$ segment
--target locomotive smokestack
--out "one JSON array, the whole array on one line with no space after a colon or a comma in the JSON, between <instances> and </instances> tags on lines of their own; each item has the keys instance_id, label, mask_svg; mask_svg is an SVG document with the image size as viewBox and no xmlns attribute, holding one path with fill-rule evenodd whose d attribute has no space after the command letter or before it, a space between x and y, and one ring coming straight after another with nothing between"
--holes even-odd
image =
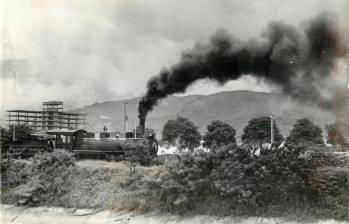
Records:
<instances>
[{"instance_id":1,"label":"locomotive smokestack","mask_svg":"<svg viewBox=\"0 0 349 224\"><path fill-rule=\"evenodd\" d=\"M142 138L145 132L145 119L141 118L139 120L139 130L140 128L139 132L141 132L139 134L141 138Z\"/></svg>"},{"instance_id":2,"label":"locomotive smokestack","mask_svg":"<svg viewBox=\"0 0 349 224\"><path fill-rule=\"evenodd\" d=\"M139 132L141 133L139 133L141 138L142 138L145 132L145 123L147 114L149 110L144 109L147 107L144 104L145 100L144 102L144 97L142 97L139 102L138 109L139 115L138 113L139 123L139 130L140 128ZM140 105L144 105L145 106L140 106Z\"/></svg>"}]
</instances>

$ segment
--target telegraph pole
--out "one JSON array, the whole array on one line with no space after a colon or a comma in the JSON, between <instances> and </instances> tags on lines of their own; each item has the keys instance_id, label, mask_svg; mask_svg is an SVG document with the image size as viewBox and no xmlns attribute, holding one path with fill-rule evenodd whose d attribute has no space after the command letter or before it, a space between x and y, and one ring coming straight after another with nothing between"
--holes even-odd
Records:
<instances>
[{"instance_id":1,"label":"telegraph pole","mask_svg":"<svg viewBox=\"0 0 349 224\"><path fill-rule=\"evenodd\" d=\"M134 138L137 138L137 134L136 136L137 132L137 117L135 117L134 130Z\"/></svg>"},{"instance_id":2,"label":"telegraph pole","mask_svg":"<svg viewBox=\"0 0 349 224\"><path fill-rule=\"evenodd\" d=\"M11 140L16 141L16 125L14 122L13 127L13 137L12 135L13 139Z\"/></svg>"},{"instance_id":3,"label":"telegraph pole","mask_svg":"<svg viewBox=\"0 0 349 224\"><path fill-rule=\"evenodd\" d=\"M272 113L271 118L271 148L274 143L274 115L276 114Z\"/></svg>"},{"instance_id":4,"label":"telegraph pole","mask_svg":"<svg viewBox=\"0 0 349 224\"><path fill-rule=\"evenodd\" d=\"M348 85L347 87L348 87L347 91L348 97L347 95L347 100L346 100L349 107L349 82ZM348 138L346 141L347 145L349 141L349 135ZM346 151L348 151L348 145L346 148ZM349 201L348 204L349 206Z\"/></svg>"},{"instance_id":5,"label":"telegraph pole","mask_svg":"<svg viewBox=\"0 0 349 224\"><path fill-rule=\"evenodd\" d=\"M126 135L127 127L127 119L128 121L126 110L127 103L123 103L123 107L124 119L124 132Z\"/></svg>"}]
</instances>

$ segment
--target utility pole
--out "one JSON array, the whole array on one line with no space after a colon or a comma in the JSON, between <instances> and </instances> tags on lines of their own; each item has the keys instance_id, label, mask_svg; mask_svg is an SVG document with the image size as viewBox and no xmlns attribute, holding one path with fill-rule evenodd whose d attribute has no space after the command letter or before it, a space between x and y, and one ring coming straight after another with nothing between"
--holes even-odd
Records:
<instances>
[{"instance_id":1,"label":"utility pole","mask_svg":"<svg viewBox=\"0 0 349 224\"><path fill-rule=\"evenodd\" d=\"M13 136L13 141L16 141L16 125L14 122L13 127L13 135L12 138Z\"/></svg>"},{"instance_id":2,"label":"utility pole","mask_svg":"<svg viewBox=\"0 0 349 224\"><path fill-rule=\"evenodd\" d=\"M276 114L272 113L271 118L271 148L274 143L274 115Z\"/></svg>"},{"instance_id":3,"label":"utility pole","mask_svg":"<svg viewBox=\"0 0 349 224\"><path fill-rule=\"evenodd\" d=\"M137 134L136 136L137 132L137 117L135 117L134 130L134 138L137 138Z\"/></svg>"},{"instance_id":4,"label":"utility pole","mask_svg":"<svg viewBox=\"0 0 349 224\"><path fill-rule=\"evenodd\" d=\"M349 107L349 99L348 101L349 97L349 82L348 85L348 90L347 95L348 93L347 101ZM348 138L345 142L348 143L349 141L349 135ZM346 148L346 152L348 149L348 145ZM348 204L349 206L349 201ZM347 117L347 119L348 119L348 118Z\"/></svg>"},{"instance_id":5,"label":"utility pole","mask_svg":"<svg viewBox=\"0 0 349 224\"><path fill-rule=\"evenodd\" d=\"M128 117L127 116L126 109L127 103L124 103L123 106L124 120L124 132L126 136L127 127L127 123Z\"/></svg>"}]
</instances>

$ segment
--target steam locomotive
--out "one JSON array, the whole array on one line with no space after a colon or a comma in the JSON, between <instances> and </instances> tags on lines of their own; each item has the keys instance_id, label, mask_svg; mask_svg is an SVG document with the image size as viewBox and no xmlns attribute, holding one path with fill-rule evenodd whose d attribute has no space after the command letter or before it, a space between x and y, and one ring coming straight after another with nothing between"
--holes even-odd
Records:
<instances>
[{"instance_id":1,"label":"steam locomotive","mask_svg":"<svg viewBox=\"0 0 349 224\"><path fill-rule=\"evenodd\" d=\"M112 160L121 160L125 159L136 158L144 162L157 156L158 146L158 142L154 133L149 133L140 138L135 137L132 132L126 132L124 137L122 138L117 135L112 138L110 132L101 132L98 137L95 133L88 132L84 130L64 130L58 129L56 130L49 130L39 133L32 134L24 138L20 138L14 139L9 136L2 137L1 147L2 153L9 153L16 157L29 157L40 151L51 151L54 149L63 149L74 152L74 153L78 159L85 158Z\"/></svg>"}]
</instances>

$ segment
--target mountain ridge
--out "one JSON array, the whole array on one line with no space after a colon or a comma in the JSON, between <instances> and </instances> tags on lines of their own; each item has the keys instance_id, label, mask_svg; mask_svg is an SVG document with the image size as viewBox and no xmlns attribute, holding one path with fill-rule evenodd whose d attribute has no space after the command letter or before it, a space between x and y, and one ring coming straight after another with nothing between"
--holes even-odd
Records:
<instances>
[{"instance_id":1,"label":"mountain ridge","mask_svg":"<svg viewBox=\"0 0 349 224\"><path fill-rule=\"evenodd\" d=\"M160 101L149 114L147 119L146 126L154 129L158 136L161 136L163 126L168 119L174 119L178 116L187 117L197 125L201 134L205 133L207 125L214 120L221 120L230 124L237 130L237 137L240 136L243 128L251 118L262 116L269 116L273 113L275 113L276 122L283 135L287 135L296 120L302 118L308 118L322 127L326 124L334 122L335 117L332 113L320 109L312 104L301 103L283 94L279 93L255 92L247 90L238 90L236 91L225 91L207 95L198 95L170 96ZM128 99L95 103L81 108L70 110L70 112L86 113L88 123L85 129L95 131L102 131L103 126L107 126L110 131L122 131L123 127L123 104L127 102L128 128L131 129L138 124L137 113L138 97Z\"/></svg>"}]
</instances>

